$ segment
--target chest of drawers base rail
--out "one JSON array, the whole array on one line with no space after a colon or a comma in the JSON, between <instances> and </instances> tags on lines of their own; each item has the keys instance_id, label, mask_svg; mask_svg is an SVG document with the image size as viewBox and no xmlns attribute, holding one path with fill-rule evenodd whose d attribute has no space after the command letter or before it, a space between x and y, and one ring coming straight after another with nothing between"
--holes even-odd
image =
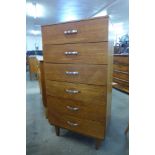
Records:
<instances>
[{"instance_id":1,"label":"chest of drawers base rail","mask_svg":"<svg viewBox=\"0 0 155 155\"><path fill-rule=\"evenodd\" d=\"M111 39L109 31L109 16L95 18L50 25L42 26L42 33L43 49L45 77L46 88L47 112L49 123L55 126L56 134L58 137L60 134L60 128L62 128L95 138L96 142L96 149L98 149L102 141L105 137L108 124L110 119L111 105L112 79L112 64L113 42Z\"/></svg>"}]
</instances>

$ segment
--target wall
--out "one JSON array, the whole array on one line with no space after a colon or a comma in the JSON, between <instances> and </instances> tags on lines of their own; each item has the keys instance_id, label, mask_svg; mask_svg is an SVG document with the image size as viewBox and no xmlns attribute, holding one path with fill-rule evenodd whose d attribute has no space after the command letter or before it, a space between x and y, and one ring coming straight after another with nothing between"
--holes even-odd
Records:
<instances>
[{"instance_id":1,"label":"wall","mask_svg":"<svg viewBox=\"0 0 155 155\"><path fill-rule=\"evenodd\" d=\"M35 45L39 47L38 51L39 50L42 50L42 37L41 36L27 35L26 38L26 48L27 52L29 50L35 50Z\"/></svg>"}]
</instances>

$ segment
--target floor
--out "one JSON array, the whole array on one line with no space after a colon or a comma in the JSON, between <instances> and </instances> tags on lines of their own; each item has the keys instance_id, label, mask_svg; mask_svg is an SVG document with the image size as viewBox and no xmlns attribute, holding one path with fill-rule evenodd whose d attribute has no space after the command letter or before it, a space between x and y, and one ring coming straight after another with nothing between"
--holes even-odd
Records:
<instances>
[{"instance_id":1,"label":"floor","mask_svg":"<svg viewBox=\"0 0 155 155\"><path fill-rule=\"evenodd\" d=\"M27 73L27 78L26 95L27 99L26 104L26 125L27 135L26 133L27 141L26 139L27 147L26 145L27 151L27 155L95 155L129 155L129 135L124 135L124 131L128 123L129 113L129 97L128 95L117 90L113 89L112 96L111 122L110 123L105 140L103 141L99 150L95 150L95 142L92 138L86 137L76 133L70 132L64 129L60 129L60 137L55 136L55 131L53 126L49 125L48 121L45 117L44 110L41 98L38 81L34 80L30 81L28 71Z\"/></svg>"}]
</instances>

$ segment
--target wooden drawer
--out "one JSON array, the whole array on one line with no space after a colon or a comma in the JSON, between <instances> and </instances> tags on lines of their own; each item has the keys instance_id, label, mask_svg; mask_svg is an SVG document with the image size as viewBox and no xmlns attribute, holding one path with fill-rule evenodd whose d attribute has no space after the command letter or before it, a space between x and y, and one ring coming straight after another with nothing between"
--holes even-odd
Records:
<instances>
[{"instance_id":1,"label":"wooden drawer","mask_svg":"<svg viewBox=\"0 0 155 155\"><path fill-rule=\"evenodd\" d=\"M62 115L68 115L73 116L77 118L82 119L91 120L99 122L104 123L104 120L106 116L106 108L105 104L98 104L82 102L77 101L73 100L64 99L64 98L53 97L48 95L47 98L48 111L49 110L51 112L55 111L61 114Z\"/></svg>"},{"instance_id":2,"label":"wooden drawer","mask_svg":"<svg viewBox=\"0 0 155 155\"><path fill-rule=\"evenodd\" d=\"M79 84L73 83L61 82L51 81L47 80L46 83L46 92L47 94L52 96L61 97L67 99L71 99L73 100L86 102L94 104L98 103L103 104L105 103L106 99L106 87L104 86L97 86L93 85Z\"/></svg>"},{"instance_id":3,"label":"wooden drawer","mask_svg":"<svg viewBox=\"0 0 155 155\"><path fill-rule=\"evenodd\" d=\"M63 81L70 82L74 82L90 84L101 85L106 85L107 79L107 66L105 65L89 65L71 64L55 64L45 63L45 74L46 80Z\"/></svg>"},{"instance_id":4,"label":"wooden drawer","mask_svg":"<svg viewBox=\"0 0 155 155\"><path fill-rule=\"evenodd\" d=\"M119 71L122 72L129 72L129 66L127 65L114 64L113 66L113 70Z\"/></svg>"},{"instance_id":5,"label":"wooden drawer","mask_svg":"<svg viewBox=\"0 0 155 155\"><path fill-rule=\"evenodd\" d=\"M88 120L80 119L70 116L64 115L60 115L62 114L55 112L57 111L48 111L48 118L51 124L56 125L56 126L68 129L72 131L75 131L82 134L97 138L102 139L104 138L105 131L104 133L105 127L103 123L101 123L97 122Z\"/></svg>"},{"instance_id":6,"label":"wooden drawer","mask_svg":"<svg viewBox=\"0 0 155 155\"><path fill-rule=\"evenodd\" d=\"M113 77L116 78L124 80L129 81L129 75L127 74L116 72L114 70L113 75Z\"/></svg>"},{"instance_id":7,"label":"wooden drawer","mask_svg":"<svg viewBox=\"0 0 155 155\"><path fill-rule=\"evenodd\" d=\"M125 56L121 55L123 56L114 56L114 64L121 64L128 65L129 63L129 56Z\"/></svg>"},{"instance_id":8,"label":"wooden drawer","mask_svg":"<svg viewBox=\"0 0 155 155\"><path fill-rule=\"evenodd\" d=\"M113 80L116 84L117 83L125 85L129 87L129 81L120 79L118 78L113 78Z\"/></svg>"},{"instance_id":9,"label":"wooden drawer","mask_svg":"<svg viewBox=\"0 0 155 155\"><path fill-rule=\"evenodd\" d=\"M118 89L124 92L129 93L129 85L128 85L124 82L125 83L119 82L117 82L117 84L113 86L113 87Z\"/></svg>"},{"instance_id":10,"label":"wooden drawer","mask_svg":"<svg viewBox=\"0 0 155 155\"><path fill-rule=\"evenodd\" d=\"M108 43L106 42L102 42L98 43L85 43L73 44L55 45L45 45L44 48L44 62L61 63L75 63L94 64L107 64L107 59Z\"/></svg>"},{"instance_id":11,"label":"wooden drawer","mask_svg":"<svg viewBox=\"0 0 155 155\"><path fill-rule=\"evenodd\" d=\"M78 21L65 23L59 24L42 26L42 32L43 44L61 44L66 43L85 42L95 42L104 41L108 41L108 17L104 17L106 18L99 18L88 20ZM77 33L71 34L64 34L65 31L69 31L67 30L77 30Z\"/></svg>"},{"instance_id":12,"label":"wooden drawer","mask_svg":"<svg viewBox=\"0 0 155 155\"><path fill-rule=\"evenodd\" d=\"M129 87L129 81L124 80L117 78L113 78L113 82L123 85L124 85L128 87Z\"/></svg>"}]
</instances>

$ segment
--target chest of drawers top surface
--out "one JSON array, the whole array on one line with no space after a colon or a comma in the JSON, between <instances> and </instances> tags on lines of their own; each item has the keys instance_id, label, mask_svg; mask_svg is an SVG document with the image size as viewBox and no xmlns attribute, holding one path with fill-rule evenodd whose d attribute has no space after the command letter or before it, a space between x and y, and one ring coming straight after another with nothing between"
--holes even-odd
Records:
<instances>
[{"instance_id":1,"label":"chest of drawers top surface","mask_svg":"<svg viewBox=\"0 0 155 155\"><path fill-rule=\"evenodd\" d=\"M63 44L68 43L87 42L93 42L108 41L108 17L103 17L105 18L95 18L87 20L77 21L64 23L60 24L56 24L52 25L42 26L42 32L43 44Z\"/></svg>"}]
</instances>

